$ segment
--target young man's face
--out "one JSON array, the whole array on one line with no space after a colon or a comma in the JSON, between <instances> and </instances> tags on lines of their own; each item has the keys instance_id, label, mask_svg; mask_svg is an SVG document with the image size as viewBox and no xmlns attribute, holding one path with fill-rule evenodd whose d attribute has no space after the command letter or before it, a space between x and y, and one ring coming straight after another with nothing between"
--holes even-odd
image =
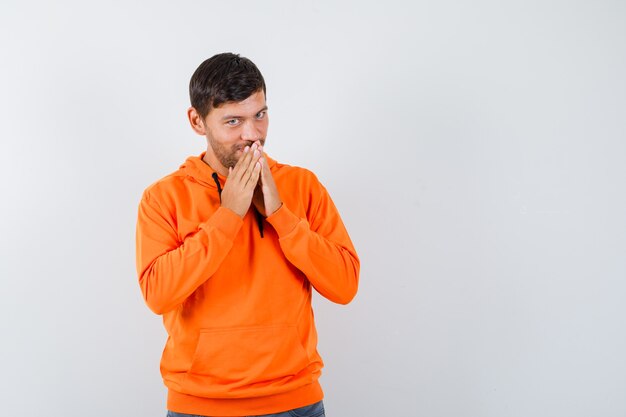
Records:
<instances>
[{"instance_id":1,"label":"young man's face","mask_svg":"<svg viewBox=\"0 0 626 417\"><path fill-rule=\"evenodd\" d=\"M261 90L254 93L246 99L240 102L227 102L216 108L211 108L203 123L208 143L207 154L213 153L207 157L211 163L219 162L223 167L212 167L218 170L227 172L229 167L234 167L243 153L243 149L258 140L262 146L265 142L268 126L268 116L264 92Z\"/></svg>"}]
</instances>

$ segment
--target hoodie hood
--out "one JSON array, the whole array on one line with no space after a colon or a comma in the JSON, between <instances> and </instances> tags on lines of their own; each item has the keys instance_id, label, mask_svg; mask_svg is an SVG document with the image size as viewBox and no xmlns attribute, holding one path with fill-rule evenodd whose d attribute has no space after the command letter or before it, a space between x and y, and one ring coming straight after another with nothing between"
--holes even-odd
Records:
<instances>
[{"instance_id":1,"label":"hoodie hood","mask_svg":"<svg viewBox=\"0 0 626 417\"><path fill-rule=\"evenodd\" d=\"M205 186L212 188L218 188L213 177L214 173L217 174L220 183L224 184L227 179L216 171L203 160L206 153L206 150L200 154L201 155L188 157L184 163L180 166L180 170L183 174L192 178L197 182ZM275 160L271 159L265 152L263 155L266 159L269 165L271 172L275 170L277 164Z\"/></svg>"}]
</instances>

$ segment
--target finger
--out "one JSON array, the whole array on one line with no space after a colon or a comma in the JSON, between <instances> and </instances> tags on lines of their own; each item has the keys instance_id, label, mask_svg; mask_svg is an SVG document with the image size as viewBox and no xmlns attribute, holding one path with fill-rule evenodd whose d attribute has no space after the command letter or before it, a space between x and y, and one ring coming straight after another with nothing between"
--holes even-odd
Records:
<instances>
[{"instance_id":1,"label":"finger","mask_svg":"<svg viewBox=\"0 0 626 417\"><path fill-rule=\"evenodd\" d=\"M242 175L246 165L246 160L249 159L250 149L250 147L246 146L243 151L243 155L241 156L233 169L233 179L238 180L240 179Z\"/></svg>"},{"instance_id":2,"label":"finger","mask_svg":"<svg viewBox=\"0 0 626 417\"><path fill-rule=\"evenodd\" d=\"M246 146L243 150L243 154L234 166L235 167L231 167L232 169L232 174L228 177L233 181L239 177L244 158L245 158L246 154L248 150Z\"/></svg>"},{"instance_id":3,"label":"finger","mask_svg":"<svg viewBox=\"0 0 626 417\"><path fill-rule=\"evenodd\" d=\"M242 156L238 162L239 167L236 176L237 180L240 181L247 182L249 176L254 166L256 160L257 152L256 148L258 147L253 142L253 146L247 146L244 150L245 154Z\"/></svg>"},{"instance_id":4,"label":"finger","mask_svg":"<svg viewBox=\"0 0 626 417\"><path fill-rule=\"evenodd\" d=\"M242 180L245 182L249 181L251 175L256 166L257 163L262 155L258 150L254 144L253 143L253 148L251 148L251 152L250 158L251 158L248 163L248 165L245 169L245 173L242 174Z\"/></svg>"},{"instance_id":5,"label":"finger","mask_svg":"<svg viewBox=\"0 0 626 417\"><path fill-rule=\"evenodd\" d=\"M254 142L252 145L247 147L247 149L246 153L242 159L243 159L242 164L242 169L246 169L252 165L253 165L252 159L253 159L256 154L258 146Z\"/></svg>"},{"instance_id":6,"label":"finger","mask_svg":"<svg viewBox=\"0 0 626 417\"><path fill-rule=\"evenodd\" d=\"M259 161L261 165L261 169L259 181L260 181L262 185L263 182L264 170L264 159L262 156L259 160Z\"/></svg>"},{"instance_id":7,"label":"finger","mask_svg":"<svg viewBox=\"0 0 626 417\"><path fill-rule=\"evenodd\" d=\"M262 167L261 166L261 162L257 161L256 162L244 187L245 187L246 191L251 191L255 188L256 188L261 171Z\"/></svg>"},{"instance_id":8,"label":"finger","mask_svg":"<svg viewBox=\"0 0 626 417\"><path fill-rule=\"evenodd\" d=\"M256 142L259 143L258 149L260 153L259 162L261 162L261 174L263 170L263 164L264 156L263 149L263 145L260 144L260 140ZM258 180L258 184L262 185L261 175L260 175Z\"/></svg>"},{"instance_id":9,"label":"finger","mask_svg":"<svg viewBox=\"0 0 626 417\"><path fill-rule=\"evenodd\" d=\"M260 178L261 176L261 182L266 185L273 177L271 177L271 173L269 169L269 166L265 157L263 157L262 159L261 157L262 168Z\"/></svg>"}]
</instances>

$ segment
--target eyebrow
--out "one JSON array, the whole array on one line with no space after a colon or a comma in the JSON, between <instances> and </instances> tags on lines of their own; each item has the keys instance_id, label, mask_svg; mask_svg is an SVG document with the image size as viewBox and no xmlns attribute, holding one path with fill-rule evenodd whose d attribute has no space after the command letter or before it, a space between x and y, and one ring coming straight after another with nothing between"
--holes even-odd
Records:
<instances>
[{"instance_id":1,"label":"eyebrow","mask_svg":"<svg viewBox=\"0 0 626 417\"><path fill-rule=\"evenodd\" d=\"M226 115L222 117L222 120L234 119L238 119L244 117L240 115ZM268 110L268 106L266 104L265 106L256 112L255 115L263 111L264 111Z\"/></svg>"}]
</instances>

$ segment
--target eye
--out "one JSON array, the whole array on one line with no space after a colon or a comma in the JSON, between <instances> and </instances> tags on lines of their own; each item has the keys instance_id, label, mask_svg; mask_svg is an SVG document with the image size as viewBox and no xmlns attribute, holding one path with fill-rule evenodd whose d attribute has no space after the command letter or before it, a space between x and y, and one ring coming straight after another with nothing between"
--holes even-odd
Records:
<instances>
[{"instance_id":1,"label":"eye","mask_svg":"<svg viewBox=\"0 0 626 417\"><path fill-rule=\"evenodd\" d=\"M266 113L266 111L262 111L258 113L257 112L256 118L259 119L263 119L265 117Z\"/></svg>"},{"instance_id":2,"label":"eye","mask_svg":"<svg viewBox=\"0 0 626 417\"><path fill-rule=\"evenodd\" d=\"M239 120L237 119L231 119L226 121L226 124L230 126L237 126L239 124Z\"/></svg>"}]
</instances>

